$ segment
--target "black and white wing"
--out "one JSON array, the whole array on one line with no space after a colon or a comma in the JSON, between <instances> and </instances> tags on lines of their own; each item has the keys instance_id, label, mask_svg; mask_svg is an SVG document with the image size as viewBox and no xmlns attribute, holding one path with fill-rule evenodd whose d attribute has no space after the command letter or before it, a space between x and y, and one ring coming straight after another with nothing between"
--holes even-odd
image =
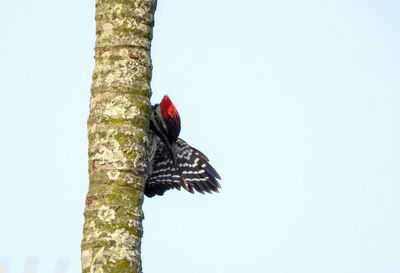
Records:
<instances>
[{"instance_id":1,"label":"black and white wing","mask_svg":"<svg viewBox=\"0 0 400 273\"><path fill-rule=\"evenodd\" d=\"M201 193L207 192L210 193L213 191L218 193L218 188L221 187L217 180L221 178L214 168L208 163L208 158L202 153L189 145L183 140L179 138L173 145L176 156L176 165L175 167L170 154L167 150L167 148L161 141L154 157L153 170L151 175L147 180L145 186L145 196L152 197L156 195L163 195L165 191L174 188L180 190L181 186L191 193L194 193L193 189Z\"/></svg>"}]
</instances>

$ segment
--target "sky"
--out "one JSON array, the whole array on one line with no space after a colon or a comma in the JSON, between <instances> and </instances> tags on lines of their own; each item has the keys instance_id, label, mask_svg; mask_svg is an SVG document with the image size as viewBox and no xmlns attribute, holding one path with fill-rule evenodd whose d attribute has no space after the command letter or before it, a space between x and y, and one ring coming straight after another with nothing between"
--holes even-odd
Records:
<instances>
[{"instance_id":1,"label":"sky","mask_svg":"<svg viewBox=\"0 0 400 273\"><path fill-rule=\"evenodd\" d=\"M181 137L207 155L222 177L221 193L209 195L191 194L184 191L169 191L163 197L145 198L143 209L145 214L142 254L144 272L273 273L400 273L400 129L399 124L400 80L400 1L311 1L212 0L196 1L158 0L152 46L153 71L152 102L156 103L167 93L180 112L182 126ZM86 122L88 115L95 36L94 1L23 1L0 1L1 42L0 47L0 111L2 155L0 159L1 180L0 203L0 272L79 272L84 203L88 187Z\"/></svg>"}]
</instances>

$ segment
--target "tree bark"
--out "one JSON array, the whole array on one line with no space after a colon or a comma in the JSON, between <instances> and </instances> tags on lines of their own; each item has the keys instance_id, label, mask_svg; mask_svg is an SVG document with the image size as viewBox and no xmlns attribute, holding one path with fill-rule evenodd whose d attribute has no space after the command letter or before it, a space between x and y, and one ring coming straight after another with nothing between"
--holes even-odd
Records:
<instances>
[{"instance_id":1,"label":"tree bark","mask_svg":"<svg viewBox=\"0 0 400 273\"><path fill-rule=\"evenodd\" d=\"M143 190L146 177L145 171L147 164L146 145L151 107L150 102L151 91L150 84L152 68L150 56L150 49L156 4L156 0L96 0L96 33L95 58L96 62L91 90L90 111L88 122L89 156L89 189L87 194L81 251L82 272L141 272L141 261L140 252L143 214L142 210Z\"/></svg>"}]
</instances>

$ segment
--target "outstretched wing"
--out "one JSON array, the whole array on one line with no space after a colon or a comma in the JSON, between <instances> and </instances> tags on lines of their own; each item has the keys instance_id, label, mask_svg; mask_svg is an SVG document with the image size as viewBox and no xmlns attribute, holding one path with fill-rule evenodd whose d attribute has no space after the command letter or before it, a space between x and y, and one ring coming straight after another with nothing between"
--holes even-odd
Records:
<instances>
[{"instance_id":1,"label":"outstretched wing","mask_svg":"<svg viewBox=\"0 0 400 273\"><path fill-rule=\"evenodd\" d=\"M164 145L157 150L154 161L152 175L147 179L145 187L145 196L152 197L155 195L163 195L165 191L174 188L179 190L181 186L193 194L193 189L201 193L207 192L210 193L213 191L218 193L218 188L221 187L217 180L221 178L214 168L208 163L208 158L202 153L189 145L183 140L179 138L173 145L176 152L176 158L177 166L175 167L169 153Z\"/></svg>"},{"instance_id":2,"label":"outstretched wing","mask_svg":"<svg viewBox=\"0 0 400 273\"><path fill-rule=\"evenodd\" d=\"M218 188L221 187L217 180L217 179L221 179L219 175L215 169L209 164L208 159L203 153L187 144L184 140L178 139L175 145L177 146L177 153L176 155L177 159L178 171L182 176L189 186L195 189L199 192L202 193L206 192L211 193L211 191L218 192ZM191 188L186 190L191 191Z\"/></svg>"}]
</instances>

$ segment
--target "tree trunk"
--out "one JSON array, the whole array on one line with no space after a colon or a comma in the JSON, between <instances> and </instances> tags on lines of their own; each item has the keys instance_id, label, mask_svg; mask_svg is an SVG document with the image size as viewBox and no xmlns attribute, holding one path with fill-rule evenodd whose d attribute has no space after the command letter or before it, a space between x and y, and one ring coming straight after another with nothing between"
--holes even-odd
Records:
<instances>
[{"instance_id":1,"label":"tree trunk","mask_svg":"<svg viewBox=\"0 0 400 273\"><path fill-rule=\"evenodd\" d=\"M147 159L145 148L151 107L149 99L151 94L150 83L152 69L150 55L150 49L156 0L96 0L96 33L95 58L96 62L91 90L90 111L88 122L89 156L89 189L87 194L81 251L82 272L141 272L141 261L140 252L143 214L142 207Z\"/></svg>"}]
</instances>

